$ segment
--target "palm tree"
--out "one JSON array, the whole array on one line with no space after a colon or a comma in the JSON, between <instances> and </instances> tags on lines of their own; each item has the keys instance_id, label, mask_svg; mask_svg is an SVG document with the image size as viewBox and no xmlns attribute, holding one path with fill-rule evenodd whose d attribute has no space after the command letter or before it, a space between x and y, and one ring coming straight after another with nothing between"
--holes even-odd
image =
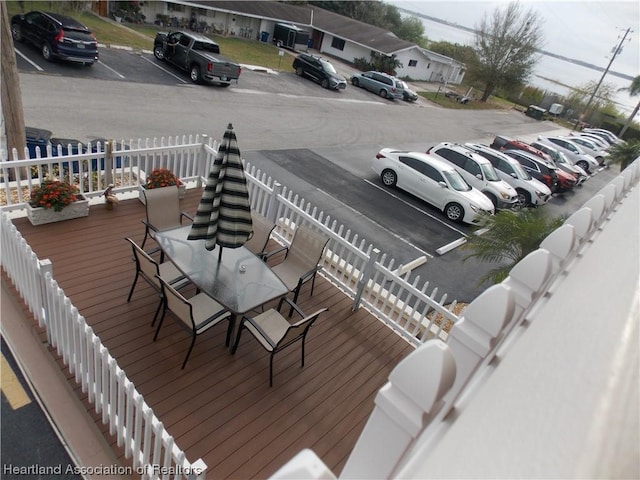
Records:
<instances>
[{"instance_id":1,"label":"palm tree","mask_svg":"<svg viewBox=\"0 0 640 480\"><path fill-rule=\"evenodd\" d=\"M608 163L619 163L621 172L624 169L635 160L640 157L640 140L634 139L626 142L616 143L609 148L609 154Z\"/></svg>"},{"instance_id":2,"label":"palm tree","mask_svg":"<svg viewBox=\"0 0 640 480\"><path fill-rule=\"evenodd\" d=\"M463 248L474 251L463 259L465 260L475 257L481 261L499 265L480 278L479 284L487 282L499 283L507 277L511 269L525 256L539 248L540 243L554 230L563 224L564 218L560 217L548 218L542 209L524 209L519 211L503 210L494 215L486 217L481 225L471 234Z\"/></svg>"},{"instance_id":3,"label":"palm tree","mask_svg":"<svg viewBox=\"0 0 640 480\"><path fill-rule=\"evenodd\" d=\"M633 79L631 85L627 88L623 88L619 90L622 90L628 91L631 97L635 97L640 95L640 74ZM625 124L618 135L621 139L624 134L630 125L637 113L640 108L640 100L625 123Z\"/></svg>"}]
</instances>

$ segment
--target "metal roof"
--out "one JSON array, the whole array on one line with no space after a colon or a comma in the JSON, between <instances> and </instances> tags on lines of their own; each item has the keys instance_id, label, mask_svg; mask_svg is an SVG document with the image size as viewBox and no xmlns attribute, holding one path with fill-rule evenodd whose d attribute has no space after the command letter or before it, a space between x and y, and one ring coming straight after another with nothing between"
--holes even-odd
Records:
<instances>
[{"instance_id":1,"label":"metal roof","mask_svg":"<svg viewBox=\"0 0 640 480\"><path fill-rule=\"evenodd\" d=\"M405 49L415 47L414 43L403 40L386 30L320 8L307 5L293 5L289 3L266 1L219 1L196 0L180 3L258 18L260 18L312 27L317 30L336 36L389 55Z\"/></svg>"}]
</instances>

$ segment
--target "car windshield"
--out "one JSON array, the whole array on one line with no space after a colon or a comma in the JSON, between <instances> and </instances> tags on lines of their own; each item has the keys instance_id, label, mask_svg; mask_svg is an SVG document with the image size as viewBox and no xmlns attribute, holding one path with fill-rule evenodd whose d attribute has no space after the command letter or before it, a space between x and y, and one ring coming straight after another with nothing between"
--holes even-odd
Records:
<instances>
[{"instance_id":1,"label":"car windshield","mask_svg":"<svg viewBox=\"0 0 640 480\"><path fill-rule=\"evenodd\" d=\"M453 170L448 170L442 172L447 181L454 190L459 191L467 191L471 190L471 188L457 171Z\"/></svg>"},{"instance_id":2,"label":"car windshield","mask_svg":"<svg viewBox=\"0 0 640 480\"><path fill-rule=\"evenodd\" d=\"M532 177L530 176L526 170L524 170L518 162L512 162L514 163L510 163L518 178L526 180L531 180Z\"/></svg>"},{"instance_id":3,"label":"car windshield","mask_svg":"<svg viewBox=\"0 0 640 480\"><path fill-rule=\"evenodd\" d=\"M498 175L493 166L489 163L481 163L480 167L486 180L491 181L500 181L500 179Z\"/></svg>"},{"instance_id":4,"label":"car windshield","mask_svg":"<svg viewBox=\"0 0 640 480\"><path fill-rule=\"evenodd\" d=\"M323 69L327 72L333 74L337 74L336 70L335 69L332 64L327 61L323 60L321 60L321 64L323 65Z\"/></svg>"},{"instance_id":5,"label":"car windshield","mask_svg":"<svg viewBox=\"0 0 640 480\"><path fill-rule=\"evenodd\" d=\"M571 165L571 164L563 152L557 152L557 156L555 159L556 162L559 163L563 164L567 164Z\"/></svg>"}]
</instances>

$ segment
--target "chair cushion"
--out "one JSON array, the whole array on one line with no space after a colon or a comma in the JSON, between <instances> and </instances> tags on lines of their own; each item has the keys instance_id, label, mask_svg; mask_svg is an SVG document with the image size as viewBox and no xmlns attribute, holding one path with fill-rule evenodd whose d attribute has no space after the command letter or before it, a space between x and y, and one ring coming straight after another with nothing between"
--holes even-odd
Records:
<instances>
[{"instance_id":1,"label":"chair cushion","mask_svg":"<svg viewBox=\"0 0 640 480\"><path fill-rule=\"evenodd\" d=\"M270 309L253 318L252 321L260 327L275 345L285 336L290 325L288 321L275 309ZM266 340L261 332L249 321L245 321L244 325L256 338L263 346L266 350L271 351L273 350L272 345Z\"/></svg>"},{"instance_id":2,"label":"chair cushion","mask_svg":"<svg viewBox=\"0 0 640 480\"><path fill-rule=\"evenodd\" d=\"M206 294L200 293L189 299L189 303L191 303L194 320L198 332L202 326L208 328L218 323L226 317L225 315L221 315L214 320L216 321L207 322L207 320L224 310L224 307L210 297Z\"/></svg>"}]
</instances>

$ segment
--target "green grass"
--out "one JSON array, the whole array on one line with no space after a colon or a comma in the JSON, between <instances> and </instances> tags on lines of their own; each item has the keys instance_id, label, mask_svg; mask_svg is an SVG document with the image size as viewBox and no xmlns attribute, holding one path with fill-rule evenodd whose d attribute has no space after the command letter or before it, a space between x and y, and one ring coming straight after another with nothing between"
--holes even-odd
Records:
<instances>
[{"instance_id":1,"label":"green grass","mask_svg":"<svg viewBox=\"0 0 640 480\"><path fill-rule=\"evenodd\" d=\"M151 50L153 46L153 40L157 31L167 31L168 29L149 24L140 25L134 24L119 24L102 18L88 12L78 12L68 8L67 2L47 1L7 1L7 9L10 17L15 14L38 10L49 11L66 15L76 19L91 29L100 43L108 45L118 45L127 46L137 49ZM225 56L239 63L261 66L280 71L292 72L292 58L288 53L280 57L278 48L273 45L236 37L226 37L215 35L207 35L220 45L221 53Z\"/></svg>"},{"instance_id":2,"label":"green grass","mask_svg":"<svg viewBox=\"0 0 640 480\"><path fill-rule=\"evenodd\" d=\"M513 104L508 104L503 101L497 101L491 97L487 102L480 102L476 100L473 100L466 104L459 103L455 100L444 96L444 90L439 93L435 92L428 92L420 91L419 94L430 101L446 108L465 110L484 110L507 109L513 108Z\"/></svg>"}]
</instances>

